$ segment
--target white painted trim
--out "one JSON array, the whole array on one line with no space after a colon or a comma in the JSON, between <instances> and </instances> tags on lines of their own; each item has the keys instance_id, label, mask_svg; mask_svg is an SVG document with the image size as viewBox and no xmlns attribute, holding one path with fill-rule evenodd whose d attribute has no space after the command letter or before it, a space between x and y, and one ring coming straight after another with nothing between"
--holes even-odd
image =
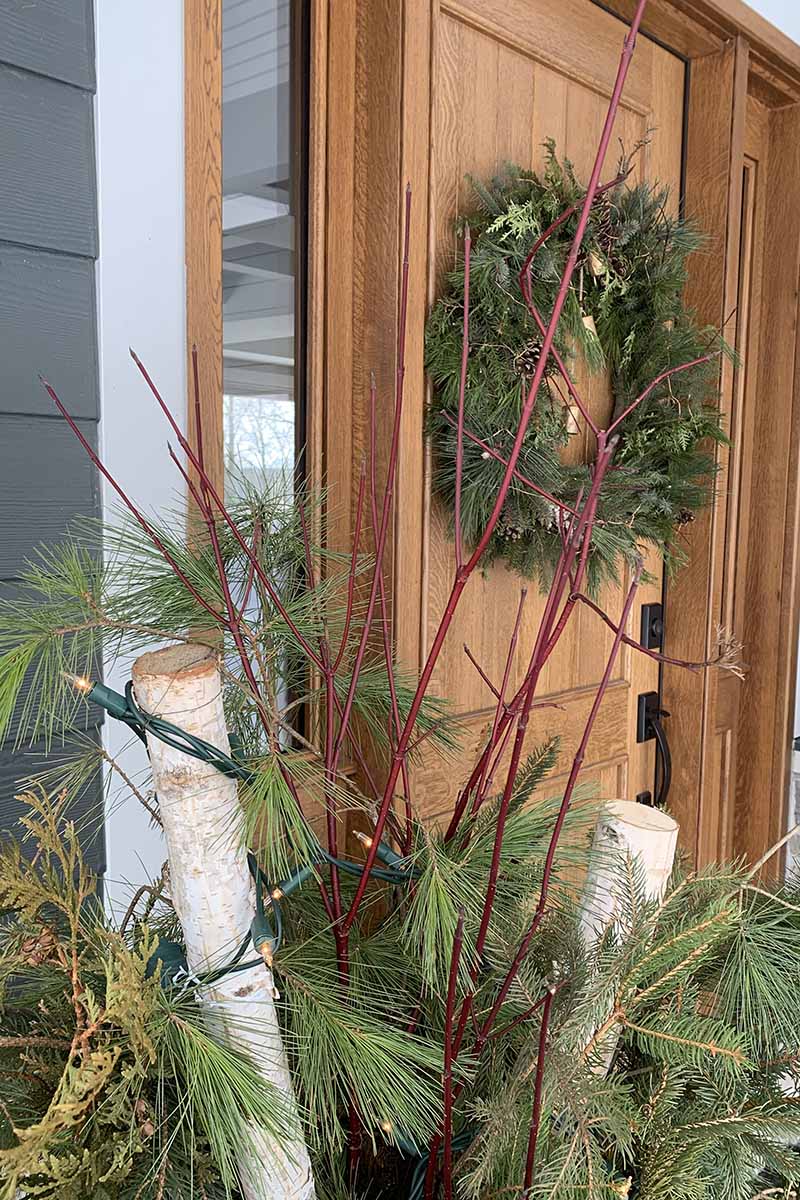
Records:
<instances>
[{"instance_id":1,"label":"white painted trim","mask_svg":"<svg viewBox=\"0 0 800 1200\"><path fill-rule=\"evenodd\" d=\"M166 426L128 354L129 345L137 350L180 420L185 421L186 390L184 216L183 0L95 0L97 75L96 120L100 251L97 272L101 413L100 445L107 466L145 511L162 511L180 504L178 484L166 450ZM106 815L108 896L113 905L120 904L133 886L157 872L165 855L161 836L134 799L115 805L112 792ZM131 741L122 725L107 721L103 740L108 751L116 754ZM138 773L145 764L142 750L122 751L125 768ZM107 485L102 486L103 515L113 518L118 502ZM105 675L111 686L122 687L129 672L118 667Z\"/></svg>"}]
</instances>

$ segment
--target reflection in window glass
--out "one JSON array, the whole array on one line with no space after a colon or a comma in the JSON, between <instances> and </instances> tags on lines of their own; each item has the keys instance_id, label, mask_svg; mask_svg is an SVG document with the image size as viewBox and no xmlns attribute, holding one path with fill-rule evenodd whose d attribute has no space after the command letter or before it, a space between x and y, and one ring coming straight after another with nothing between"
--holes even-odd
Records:
<instances>
[{"instance_id":1,"label":"reflection in window glass","mask_svg":"<svg viewBox=\"0 0 800 1200\"><path fill-rule=\"evenodd\" d=\"M295 402L292 396L266 395L260 392L256 395L239 395L225 394L223 398L224 434L228 486L235 487L236 480L244 477L256 485L263 482L271 484L285 483L286 487L291 488L295 451Z\"/></svg>"},{"instance_id":2,"label":"reflection in window glass","mask_svg":"<svg viewBox=\"0 0 800 1200\"><path fill-rule=\"evenodd\" d=\"M244 475L254 482L283 479L290 488L296 452L295 299L298 188L293 176L293 24L296 0L223 0L223 208L223 373L226 485L235 489L235 478Z\"/></svg>"}]
</instances>

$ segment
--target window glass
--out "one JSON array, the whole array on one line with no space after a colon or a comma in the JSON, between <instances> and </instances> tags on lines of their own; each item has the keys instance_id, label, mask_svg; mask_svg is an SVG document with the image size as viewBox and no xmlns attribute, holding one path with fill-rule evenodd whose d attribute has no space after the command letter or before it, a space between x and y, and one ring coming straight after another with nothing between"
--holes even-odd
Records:
<instances>
[{"instance_id":1,"label":"window glass","mask_svg":"<svg viewBox=\"0 0 800 1200\"><path fill-rule=\"evenodd\" d=\"M223 386L226 487L234 490L242 475L253 481L283 481L290 489L299 441L297 347L300 328L298 317L298 243L302 241L301 188L302 153L298 153L302 126L297 78L300 19L297 0L223 0L223 119Z\"/></svg>"}]
</instances>

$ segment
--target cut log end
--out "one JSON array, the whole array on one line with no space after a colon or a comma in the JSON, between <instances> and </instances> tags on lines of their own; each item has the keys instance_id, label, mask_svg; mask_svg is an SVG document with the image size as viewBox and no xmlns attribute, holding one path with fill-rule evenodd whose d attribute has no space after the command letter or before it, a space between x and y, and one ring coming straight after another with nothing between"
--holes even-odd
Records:
<instances>
[{"instance_id":1,"label":"cut log end","mask_svg":"<svg viewBox=\"0 0 800 1200\"><path fill-rule=\"evenodd\" d=\"M677 837L679 827L676 821L667 813L659 809L633 801L621 800L611 800L604 805L603 814L617 819L625 825L634 829L651 832L655 834L673 834Z\"/></svg>"},{"instance_id":2,"label":"cut log end","mask_svg":"<svg viewBox=\"0 0 800 1200\"><path fill-rule=\"evenodd\" d=\"M183 679L217 671L217 653L210 647L195 643L181 643L143 654L134 662L132 674L134 683L146 676L155 677L179 677Z\"/></svg>"}]
</instances>

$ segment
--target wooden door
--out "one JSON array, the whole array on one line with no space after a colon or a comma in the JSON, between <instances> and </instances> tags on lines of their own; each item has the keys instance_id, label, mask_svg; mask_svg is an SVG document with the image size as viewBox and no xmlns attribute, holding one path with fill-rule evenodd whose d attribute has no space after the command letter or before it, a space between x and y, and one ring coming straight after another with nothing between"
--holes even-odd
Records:
<instances>
[{"instance_id":1,"label":"wooden door","mask_svg":"<svg viewBox=\"0 0 800 1200\"><path fill-rule=\"evenodd\" d=\"M675 759L674 806L686 847L700 863L737 856L755 860L780 838L786 823L797 635L798 421L796 351L800 257L800 107L779 92L754 85L748 47L741 38L693 64L691 87L704 97L689 125L687 159L692 185L686 198L688 212L711 236L711 246L692 274L689 299L708 323L725 324L726 337L738 350L739 365L725 364L721 373L721 402L731 446L719 451L718 503L686 533L689 564L670 589L666 617L668 651L682 658L713 657L718 628L723 627L741 644L744 678L710 669L693 676L667 668L664 683ZM780 871L781 856L769 862L768 873Z\"/></svg>"},{"instance_id":2,"label":"wooden door","mask_svg":"<svg viewBox=\"0 0 800 1200\"><path fill-rule=\"evenodd\" d=\"M742 358L738 371L728 362L721 371L721 402L734 448L721 451L718 502L680 533L689 562L667 586L667 651L680 659L701 660L713 654L717 627L724 624L744 643L745 681L714 672L664 669L663 688L674 767L670 806L681 824L683 847L700 862L734 853L761 855L784 825L800 597L798 593L800 396L797 347L800 246L800 51L736 0L689 5L682 0L649 0L644 28L660 41L639 37L618 127L627 142L655 127L642 170L676 188L682 154L686 211L711 239L690 265L689 301L702 321L723 328ZM431 501L423 424L427 398L423 359L424 320L455 247L449 222L466 198L463 172L492 173L504 157L535 164L543 137L552 135L585 175L624 32L620 18L631 18L632 0L313 0L311 195L309 464L330 489L326 533L332 548L350 547L360 463L369 443L368 380L374 368L381 397L393 394L402 195L408 180L414 196L405 412L393 541L394 622L398 659L413 672L421 664L453 565L444 516ZM459 642L467 639L487 670L496 670L520 583L499 569L473 581L435 683L464 712L488 707L491 699L463 660ZM592 743L587 772L606 794L635 795L652 784L652 746L636 747L633 733L635 696L655 686L656 670L626 651ZM608 640L584 614L544 682L560 708L540 711L531 739L562 733L562 765L569 759ZM428 814L449 806L464 762L444 768L421 764ZM392 405L378 409L379 468L384 465ZM477 741L485 718L477 716L466 743ZM592 404L603 406L602 388L591 388Z\"/></svg>"},{"instance_id":3,"label":"wooden door","mask_svg":"<svg viewBox=\"0 0 800 1200\"><path fill-rule=\"evenodd\" d=\"M742 367L738 381L738 439L742 464L737 498L740 521L736 543L733 626L742 642L747 669L742 684L733 796L728 805L733 831L732 852L754 860L779 839L786 828L794 691L797 658L798 540L798 416L796 339L798 326L798 283L800 271L800 106L773 107L752 95L747 100L744 140L740 309ZM781 856L772 859L770 874L779 870Z\"/></svg>"},{"instance_id":4,"label":"wooden door","mask_svg":"<svg viewBox=\"0 0 800 1200\"><path fill-rule=\"evenodd\" d=\"M423 59L430 49L430 89L413 93L414 112L406 112L408 138L429 137L425 196L415 195L418 239L421 208L428 211L428 246L418 244L412 270L426 275L429 304L455 257L454 217L473 202L466 174L489 178L507 160L529 168L543 165L545 139L554 138L558 155L569 157L581 177L588 178L626 30L621 21L586 0L448 0L437 5L409 48ZM396 533L396 621L400 660L416 669L425 655L453 580L453 552L447 515L431 497L420 427L425 395L420 376L421 329L412 329L408 418ZM470 716L463 760L454 765L433 757L420 766L415 789L430 817L447 810L493 708L494 699L463 651L466 643L490 679L500 680L522 580L500 565L470 580L434 678L433 689ZM615 131L628 150L649 134L650 142L637 160L637 171L670 186L677 206L680 176L685 65L682 61L648 39L640 37ZM653 785L653 744L636 745L635 712L638 693L657 688L656 665L624 647L588 749L584 779L596 782L603 796L632 798ZM528 737L529 748L556 733L560 738L559 771L568 769L610 649L611 635L591 612L578 612L543 676L538 698L553 706L536 712ZM520 679L544 603L535 583L529 590L516 675ZM578 370L595 419L608 419L611 396L605 380ZM641 590L639 603L660 599L661 564L654 558L647 564L655 581ZM621 589L608 588L601 602L612 615L621 610ZM605 165L604 178L614 172L620 148L615 142ZM582 430L568 449L573 456L587 453ZM638 628L639 604L632 614L632 627ZM420 321L421 308L412 308L412 320ZM405 153L413 160L414 144Z\"/></svg>"}]
</instances>

